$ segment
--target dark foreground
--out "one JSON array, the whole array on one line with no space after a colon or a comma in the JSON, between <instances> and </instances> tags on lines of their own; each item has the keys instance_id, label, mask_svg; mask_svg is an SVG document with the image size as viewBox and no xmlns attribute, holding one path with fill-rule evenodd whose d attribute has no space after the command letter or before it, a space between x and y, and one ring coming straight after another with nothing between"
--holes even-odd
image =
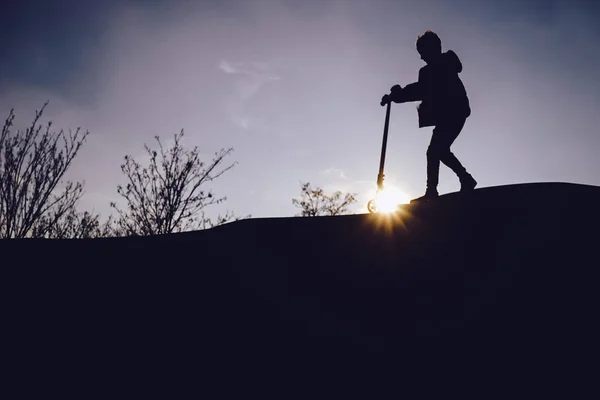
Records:
<instances>
[{"instance_id":1,"label":"dark foreground","mask_svg":"<svg viewBox=\"0 0 600 400\"><path fill-rule=\"evenodd\" d=\"M395 217L364 215L334 217L243 220L206 231L157 237L69 241L0 241L3 299L4 364L12 372L4 378L19 385L24 395L30 391L87 398L97 394L107 398L182 398L181 392L196 398L343 398L381 398L380 393L433 397L462 395L465 390L481 398L533 398L561 392L571 397L577 392L591 394L596 390L599 333L599 266L600 188L583 185L548 183L478 189L470 198L445 195L434 205L417 208L408 206Z\"/></svg>"}]
</instances>

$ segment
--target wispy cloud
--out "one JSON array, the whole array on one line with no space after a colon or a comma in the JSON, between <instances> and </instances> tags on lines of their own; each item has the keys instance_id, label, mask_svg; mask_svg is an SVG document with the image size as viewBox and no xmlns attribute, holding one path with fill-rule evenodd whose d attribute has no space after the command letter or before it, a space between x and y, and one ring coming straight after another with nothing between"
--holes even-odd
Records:
<instances>
[{"instance_id":1,"label":"wispy cloud","mask_svg":"<svg viewBox=\"0 0 600 400\"><path fill-rule=\"evenodd\" d=\"M342 169L331 167L333 168L328 168L322 171L321 172L322 175L329 176L333 176L337 178L340 178L345 180L348 179L346 175Z\"/></svg>"},{"instance_id":2,"label":"wispy cloud","mask_svg":"<svg viewBox=\"0 0 600 400\"><path fill-rule=\"evenodd\" d=\"M253 128L259 130L263 130L268 129L268 122L264 116L257 115L256 111L252 112L248 103L256 96L263 86L270 82L282 80L281 78L268 63L262 62L233 62L226 60L221 60L217 67L223 72L234 77L234 96L231 97L227 105L227 110L233 123L242 128L247 130Z\"/></svg>"},{"instance_id":3,"label":"wispy cloud","mask_svg":"<svg viewBox=\"0 0 600 400\"><path fill-rule=\"evenodd\" d=\"M245 62L234 63L224 60L222 60L219 65L219 69L227 74L236 76L235 87L240 99L244 101L248 100L253 96L267 83L273 81L277 81L281 79L281 77L275 74L271 69L267 63L243 63Z\"/></svg>"},{"instance_id":4,"label":"wispy cloud","mask_svg":"<svg viewBox=\"0 0 600 400\"><path fill-rule=\"evenodd\" d=\"M229 74L242 74L254 77L259 79L276 80L280 79L271 69L268 63L253 62L245 63L244 62L238 63L233 63L226 60L222 60L219 65L220 69Z\"/></svg>"}]
</instances>

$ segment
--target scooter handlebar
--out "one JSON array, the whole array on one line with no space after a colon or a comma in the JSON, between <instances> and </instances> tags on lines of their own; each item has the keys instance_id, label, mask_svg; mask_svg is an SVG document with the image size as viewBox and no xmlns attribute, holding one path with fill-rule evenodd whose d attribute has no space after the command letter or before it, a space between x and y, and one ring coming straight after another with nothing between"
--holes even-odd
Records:
<instances>
[{"instance_id":1,"label":"scooter handlebar","mask_svg":"<svg viewBox=\"0 0 600 400\"><path fill-rule=\"evenodd\" d=\"M401 92L403 90L402 86L397 84L392 87L389 94L384 95L380 103L381 106L384 106L392 102L392 97L393 97L395 93Z\"/></svg>"},{"instance_id":2,"label":"scooter handlebar","mask_svg":"<svg viewBox=\"0 0 600 400\"><path fill-rule=\"evenodd\" d=\"M384 95L380 103L381 106L384 106L391 102L391 100L390 95L386 95L388 94Z\"/></svg>"}]
</instances>

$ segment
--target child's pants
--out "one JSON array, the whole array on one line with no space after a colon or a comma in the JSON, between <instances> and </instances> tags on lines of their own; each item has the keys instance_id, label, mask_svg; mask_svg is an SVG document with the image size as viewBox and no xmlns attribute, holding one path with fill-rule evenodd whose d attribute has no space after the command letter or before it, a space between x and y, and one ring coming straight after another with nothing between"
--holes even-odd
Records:
<instances>
[{"instance_id":1,"label":"child's pants","mask_svg":"<svg viewBox=\"0 0 600 400\"><path fill-rule=\"evenodd\" d=\"M439 181L439 173L440 161L455 172L458 177L462 180L467 175L467 171L460 162L450 150L452 144L460 133L467 119L458 119L437 124L433 131L431 140L427 152L427 188L430 190L436 189Z\"/></svg>"}]
</instances>

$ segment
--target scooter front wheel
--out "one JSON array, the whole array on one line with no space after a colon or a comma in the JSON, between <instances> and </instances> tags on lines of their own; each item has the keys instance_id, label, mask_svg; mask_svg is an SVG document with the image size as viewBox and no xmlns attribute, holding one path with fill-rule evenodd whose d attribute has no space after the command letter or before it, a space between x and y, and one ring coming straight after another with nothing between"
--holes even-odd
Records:
<instances>
[{"instance_id":1,"label":"scooter front wheel","mask_svg":"<svg viewBox=\"0 0 600 400\"><path fill-rule=\"evenodd\" d=\"M375 199L373 199L368 202L367 207L370 213L377 213L377 207Z\"/></svg>"}]
</instances>

